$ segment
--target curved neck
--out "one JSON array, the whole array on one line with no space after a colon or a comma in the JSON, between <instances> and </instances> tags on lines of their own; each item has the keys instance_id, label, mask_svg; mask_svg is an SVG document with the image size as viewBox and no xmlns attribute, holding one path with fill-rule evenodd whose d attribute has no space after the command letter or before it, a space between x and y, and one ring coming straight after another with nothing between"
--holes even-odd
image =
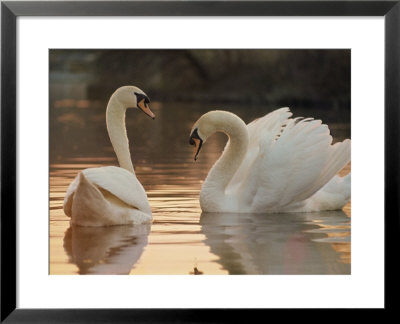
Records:
<instances>
[{"instance_id":1,"label":"curved neck","mask_svg":"<svg viewBox=\"0 0 400 324\"><path fill-rule=\"evenodd\" d=\"M113 95L110 99L107 108L106 116L106 120L107 128L111 143L116 154L120 167L124 168L134 174L134 170L131 158L129 147L129 143L126 131L125 119L126 107L119 102L117 98Z\"/></svg>"},{"instance_id":2,"label":"curved neck","mask_svg":"<svg viewBox=\"0 0 400 324\"><path fill-rule=\"evenodd\" d=\"M212 168L209 173L203 185L204 188L211 188L218 191L224 195L226 187L236 172L243 160L247 152L249 137L246 125L239 117L231 113L220 111L217 120L213 122L216 128L216 131L225 133L229 139L226 147L222 155Z\"/></svg>"}]
</instances>

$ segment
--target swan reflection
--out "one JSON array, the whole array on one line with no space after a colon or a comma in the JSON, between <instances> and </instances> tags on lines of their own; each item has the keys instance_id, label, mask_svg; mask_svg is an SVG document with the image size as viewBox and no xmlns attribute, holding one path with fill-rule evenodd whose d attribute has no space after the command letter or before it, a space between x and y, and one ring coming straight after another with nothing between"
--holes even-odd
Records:
<instances>
[{"instance_id":1,"label":"swan reflection","mask_svg":"<svg viewBox=\"0 0 400 324\"><path fill-rule=\"evenodd\" d=\"M64 240L64 248L69 258L70 262L76 264L79 270L79 274L129 274L133 266L137 263L141 256L145 247L148 243L148 236L150 232L151 224L141 224L128 226L90 227L71 226L65 233Z\"/></svg>"},{"instance_id":2,"label":"swan reflection","mask_svg":"<svg viewBox=\"0 0 400 324\"><path fill-rule=\"evenodd\" d=\"M205 242L210 248L211 252L219 257L219 263L231 274L350 274L350 218L342 211L326 211L328 212L308 213L251 214L235 213L202 213L200 220L202 233L206 236Z\"/></svg>"}]
</instances>

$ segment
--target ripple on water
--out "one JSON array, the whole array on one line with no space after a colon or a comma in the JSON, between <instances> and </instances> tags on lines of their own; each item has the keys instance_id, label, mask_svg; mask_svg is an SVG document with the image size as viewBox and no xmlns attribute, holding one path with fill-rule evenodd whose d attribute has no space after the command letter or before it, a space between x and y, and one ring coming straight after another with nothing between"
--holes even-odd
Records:
<instances>
[{"instance_id":1,"label":"ripple on water","mask_svg":"<svg viewBox=\"0 0 400 324\"><path fill-rule=\"evenodd\" d=\"M194 164L191 148L182 152L170 155L142 153L140 161L134 160L136 174L146 190L153 213L153 221L147 232L117 227L96 230L69 227L69 219L63 212L63 199L68 186L80 170L89 167L97 167L105 165L116 165L116 159L112 156L92 157L66 158L50 165L50 274L94 274L98 273L153 274L344 274L350 273L351 250L351 203L337 213L314 213L270 215L256 214L205 215L201 213L198 197L202 182L223 147L223 143L218 145L210 143L199 161ZM341 173L350 172L350 164Z\"/></svg>"}]
</instances>

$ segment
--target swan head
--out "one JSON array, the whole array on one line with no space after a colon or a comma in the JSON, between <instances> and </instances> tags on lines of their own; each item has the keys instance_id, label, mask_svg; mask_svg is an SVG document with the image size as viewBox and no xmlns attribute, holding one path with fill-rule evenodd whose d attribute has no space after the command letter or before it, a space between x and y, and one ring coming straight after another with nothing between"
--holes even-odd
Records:
<instances>
[{"instance_id":1,"label":"swan head","mask_svg":"<svg viewBox=\"0 0 400 324\"><path fill-rule=\"evenodd\" d=\"M192 129L189 141L189 144L195 146L195 153L194 160L197 160L198 155L203 144L207 139L211 135L218 131L224 131L223 123L224 119L226 113L231 114L225 111L221 111L215 110L217 111L211 111L203 115L197 120Z\"/></svg>"},{"instance_id":2,"label":"swan head","mask_svg":"<svg viewBox=\"0 0 400 324\"><path fill-rule=\"evenodd\" d=\"M210 111L201 116L195 123L191 131L189 143L195 146L195 154L194 159L197 160L198 155L203 144L210 136L217 132L223 132L230 138L238 138L244 143L248 143L248 135L246 125L238 116L228 111L214 110L215 111Z\"/></svg>"},{"instance_id":3,"label":"swan head","mask_svg":"<svg viewBox=\"0 0 400 324\"><path fill-rule=\"evenodd\" d=\"M148 97L142 90L137 87L133 86L124 86L117 89L113 95L124 107L129 108L137 108L153 119L155 118L155 114L150 110L149 105L150 101Z\"/></svg>"}]
</instances>

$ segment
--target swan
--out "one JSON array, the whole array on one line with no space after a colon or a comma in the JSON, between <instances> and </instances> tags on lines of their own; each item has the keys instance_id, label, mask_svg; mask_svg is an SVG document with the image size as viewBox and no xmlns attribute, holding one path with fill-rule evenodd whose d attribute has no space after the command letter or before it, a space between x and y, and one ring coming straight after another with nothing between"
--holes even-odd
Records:
<instances>
[{"instance_id":1,"label":"swan","mask_svg":"<svg viewBox=\"0 0 400 324\"><path fill-rule=\"evenodd\" d=\"M152 214L145 190L136 177L130 154L128 137L126 133L125 118L126 109L132 107L138 108L154 120L155 116L149 107L149 98L142 90L134 86L124 86L117 89L109 99L106 112L106 121L108 133L119 163L120 167L112 166L85 169L78 174L68 188L64 200L64 213L71 218L70 223L81 226L101 226L148 223L152 221Z\"/></svg>"},{"instance_id":2,"label":"swan","mask_svg":"<svg viewBox=\"0 0 400 324\"><path fill-rule=\"evenodd\" d=\"M238 116L230 112L218 110L207 112L196 121L192 128L189 143L195 146L195 161L202 146L209 136L216 132L224 132L229 138L223 153L208 173L200 192L200 205L203 212L273 213L288 212L311 212L341 209L350 199L351 174L341 177L336 174L351 160L351 141L347 139L333 145L328 126L312 118L293 118L289 108L285 107L276 110L246 125Z\"/></svg>"}]
</instances>

